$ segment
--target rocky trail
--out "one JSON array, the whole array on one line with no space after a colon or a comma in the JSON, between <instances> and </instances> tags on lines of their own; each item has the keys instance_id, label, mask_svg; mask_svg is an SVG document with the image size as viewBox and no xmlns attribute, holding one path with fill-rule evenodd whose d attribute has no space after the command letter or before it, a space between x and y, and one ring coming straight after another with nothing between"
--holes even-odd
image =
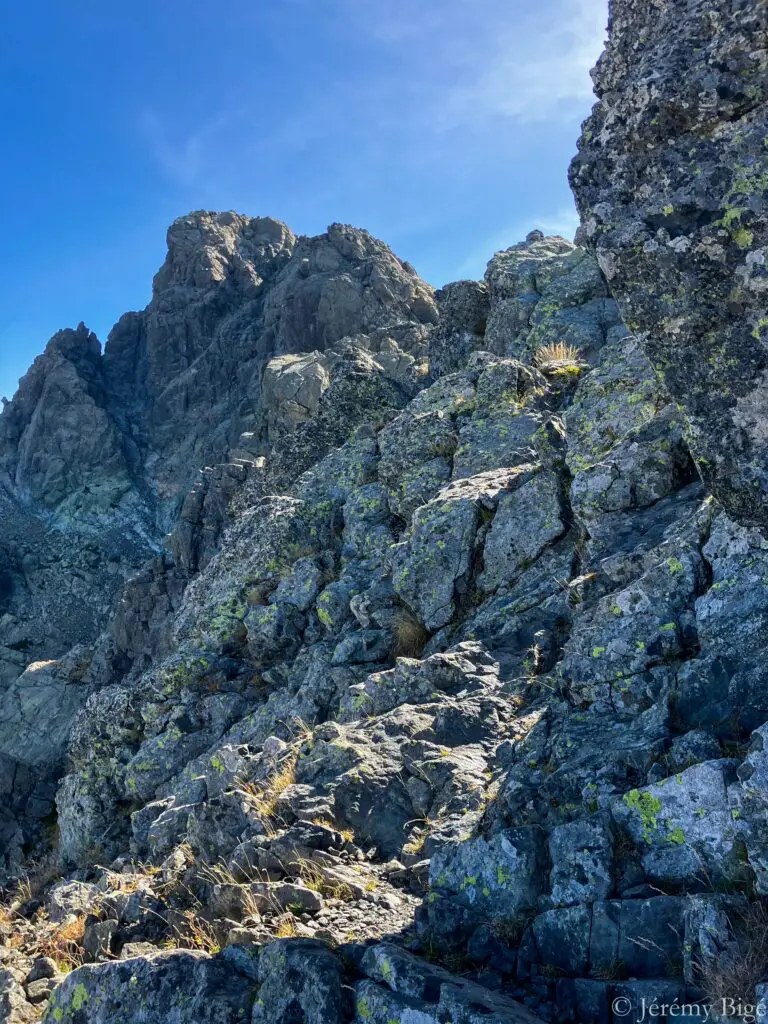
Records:
<instances>
[{"instance_id":1,"label":"rocky trail","mask_svg":"<svg viewBox=\"0 0 768 1024\"><path fill-rule=\"evenodd\" d=\"M728 1019L723 999L759 1000L768 976L768 686L768 543L763 532L759 401L746 395L760 359L761 199L742 203L739 218L701 217L732 139L747 147L764 113L759 85L723 97L721 126L705 97L766 63L766 14L744 2L687 3L681 31L670 34L671 2L613 3L610 46L596 76L601 101L587 125L571 176L584 219L579 245L537 232L491 259L483 282L460 281L436 292L367 232L341 225L304 239L273 219L198 212L174 222L149 308L122 318L102 348L86 327L56 335L0 418L0 1021L202 1024L504 1024L637 1021L647 1005L690 1006L688 1018L667 1009L657 1019ZM661 118L667 148L644 150L647 187L629 176L636 148ZM682 129L704 139L709 171L693 177ZM690 58L701 72L695 109L689 79L674 73ZM669 213L654 211L670 190L658 167L678 175ZM727 280L746 291L721 302ZM739 393L726 396L722 366Z\"/></svg>"}]
</instances>

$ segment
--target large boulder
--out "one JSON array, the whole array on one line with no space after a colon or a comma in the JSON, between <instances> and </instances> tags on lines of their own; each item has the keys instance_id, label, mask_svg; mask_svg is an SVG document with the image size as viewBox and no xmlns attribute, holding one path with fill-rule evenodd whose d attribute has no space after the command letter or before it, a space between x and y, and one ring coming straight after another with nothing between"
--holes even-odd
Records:
<instances>
[{"instance_id":1,"label":"large boulder","mask_svg":"<svg viewBox=\"0 0 768 1024\"><path fill-rule=\"evenodd\" d=\"M496 254L489 264L485 277L490 299L490 307L483 347L492 352L530 362L538 349L563 343L579 350L582 355L592 359L620 324L619 315L594 256L560 236L546 237L536 230L522 242Z\"/></svg>"},{"instance_id":2,"label":"large boulder","mask_svg":"<svg viewBox=\"0 0 768 1024\"><path fill-rule=\"evenodd\" d=\"M648 878L658 884L673 883L698 888L737 883L745 880L741 846L729 799L728 786L735 778L735 764L727 759L699 764L649 787L631 790L613 802L612 809L615 820L627 831L640 850L642 864Z\"/></svg>"},{"instance_id":3,"label":"large boulder","mask_svg":"<svg viewBox=\"0 0 768 1024\"><path fill-rule=\"evenodd\" d=\"M343 989L343 976L340 962L327 947L319 942L295 940L277 942L264 947L259 956L258 973L261 984L252 1015L253 1024L341 1024L347 1018L345 1013L346 999Z\"/></svg>"},{"instance_id":4,"label":"large boulder","mask_svg":"<svg viewBox=\"0 0 768 1024\"><path fill-rule=\"evenodd\" d=\"M255 983L241 974L226 960L191 951L182 951L82 967L68 975L65 980L52 994L43 1019L50 1024L63 1020L80 1024L131 1024L139 1019L151 1024L165 1024L171 1020L181 1024L240 1024L249 1017Z\"/></svg>"},{"instance_id":5,"label":"large boulder","mask_svg":"<svg viewBox=\"0 0 768 1024\"><path fill-rule=\"evenodd\" d=\"M447 285L436 294L440 318L429 342L429 366L431 374L436 377L462 369L473 351L482 348L490 306L487 286L480 282L464 280Z\"/></svg>"},{"instance_id":6,"label":"large boulder","mask_svg":"<svg viewBox=\"0 0 768 1024\"><path fill-rule=\"evenodd\" d=\"M501 832L488 839L481 836L462 842L446 845L432 857L430 865L430 883L436 898L427 902L429 910L439 901L438 895L448 897L459 906L467 909L472 915L484 920L514 922L535 907L544 887L546 859L541 834L535 828L520 828Z\"/></svg>"}]
</instances>

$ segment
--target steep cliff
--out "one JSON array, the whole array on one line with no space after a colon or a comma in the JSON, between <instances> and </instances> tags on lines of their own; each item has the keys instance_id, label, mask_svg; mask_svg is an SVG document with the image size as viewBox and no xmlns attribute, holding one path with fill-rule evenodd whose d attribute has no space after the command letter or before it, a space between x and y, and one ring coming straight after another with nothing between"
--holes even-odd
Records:
<instances>
[{"instance_id":1,"label":"steep cliff","mask_svg":"<svg viewBox=\"0 0 768 1024\"><path fill-rule=\"evenodd\" d=\"M768 8L751 0L611 0L610 42L593 76L600 101L585 125L570 177L582 218L582 240L595 251L624 317L688 419L691 443L704 479L730 514L743 523L768 525L768 436L765 431L768 358L768 322L765 312L768 180L765 155L768 125Z\"/></svg>"},{"instance_id":2,"label":"steep cliff","mask_svg":"<svg viewBox=\"0 0 768 1024\"><path fill-rule=\"evenodd\" d=\"M103 626L118 589L152 554L160 551L164 534L175 525L186 495L205 466L254 458L270 437L269 408L285 398L270 387L261 402L261 376L269 358L302 349L323 352L350 334L367 336L361 345L381 355L394 377L405 377L426 350L424 332L437 316L431 289L384 245L365 232L335 224L318 238L296 238L285 225L270 219L201 212L177 220L168 231L168 257L155 278L152 301L144 312L125 314L113 331L102 354L98 339L82 325L54 336L0 416L0 664L3 677L12 678L31 662L64 653L74 642L91 643Z\"/></svg>"}]
</instances>

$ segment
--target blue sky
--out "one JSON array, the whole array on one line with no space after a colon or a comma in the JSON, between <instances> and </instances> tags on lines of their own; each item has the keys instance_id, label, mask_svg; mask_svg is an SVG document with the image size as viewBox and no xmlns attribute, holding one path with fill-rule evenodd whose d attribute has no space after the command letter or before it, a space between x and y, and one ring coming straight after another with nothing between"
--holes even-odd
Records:
<instances>
[{"instance_id":1,"label":"blue sky","mask_svg":"<svg viewBox=\"0 0 768 1024\"><path fill-rule=\"evenodd\" d=\"M581 122L592 104L589 70L602 48L608 0L359 0L140 0L106 5L103 0L42 0L30 5L6 4L0 38L0 98L4 115L4 158L0 164L4 244L0 252L0 395L13 393L18 378L55 330L84 320L103 340L121 312L147 304L152 276L164 258L166 226L191 209L227 209L279 217L299 233L316 234L334 220L366 227L389 244L435 286L460 277L480 277L493 251L514 243L533 227L572 235L577 222L565 175Z\"/></svg>"}]
</instances>

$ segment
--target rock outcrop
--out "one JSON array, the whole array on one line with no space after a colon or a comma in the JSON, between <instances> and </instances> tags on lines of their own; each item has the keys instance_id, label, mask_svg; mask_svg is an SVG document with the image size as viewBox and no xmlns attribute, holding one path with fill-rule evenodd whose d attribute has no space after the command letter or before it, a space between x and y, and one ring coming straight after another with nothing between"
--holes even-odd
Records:
<instances>
[{"instance_id":1,"label":"rock outcrop","mask_svg":"<svg viewBox=\"0 0 768 1024\"><path fill-rule=\"evenodd\" d=\"M89 664L93 643L111 616L110 634L118 637L119 653L100 644L93 673L102 683L121 659L148 657L146 631L161 633L190 576L210 559L230 518L229 500L257 470L258 454L303 418L313 418L314 433L303 440L304 452L286 445L285 462L311 464L321 453L341 443L369 408L357 409L355 425L344 410L344 383L360 372L372 381L371 407L406 404L426 351L426 331L437 315L431 288L369 233L336 224L318 238L297 238L280 221L229 214L196 213L176 221L169 231L167 259L156 277L150 307L122 317L104 348L84 325L55 335L0 415L0 755L8 797L2 812L21 814L35 793L35 823L43 817L60 764L67 724L92 690L90 683L65 687L66 714L56 698L46 702L37 668L79 644L78 664ZM40 758L35 737L52 727L54 739L47 757ZM287 400L289 380L300 380L293 405ZM133 576L128 597L115 604L124 582ZM280 489L277 460L270 467L275 488ZM42 720L26 722L37 703ZM13 858L16 840L0 856ZM25 728L33 730L26 756ZM12 818L7 831L18 835Z\"/></svg>"},{"instance_id":2,"label":"rock outcrop","mask_svg":"<svg viewBox=\"0 0 768 1024\"><path fill-rule=\"evenodd\" d=\"M768 525L768 447L767 422L768 324L765 314L768 232L765 140L768 133L768 12L764 4L732 0L703 4L695 0L612 0L609 44L593 76L600 101L584 126L577 157L571 167L571 181L582 217L581 239L595 251L624 317L687 419L690 441L704 480L731 516L744 524Z\"/></svg>"},{"instance_id":3,"label":"rock outcrop","mask_svg":"<svg viewBox=\"0 0 768 1024\"><path fill-rule=\"evenodd\" d=\"M434 323L437 313L431 289L383 244L365 232L335 223L323 236L298 239L283 223L267 218L250 218L235 214L197 213L176 221L168 233L168 255L154 282L152 302L142 314L126 314L111 333L104 352L104 372L121 407L120 419L140 451L149 488L162 504L177 502L192 482L196 468L224 460L243 432L252 432L259 419L259 381L270 357L326 350L348 336L378 332L386 339L394 329L392 351L409 351L419 336L419 325Z\"/></svg>"},{"instance_id":4,"label":"rock outcrop","mask_svg":"<svg viewBox=\"0 0 768 1024\"><path fill-rule=\"evenodd\" d=\"M30 873L0 918L0 992L10 1020L129 1021L133 1019L301 1024L524 1024L535 1019L608 1022L613 1000L706 1001L709 972L741 955L743 928L767 891L768 772L765 761L768 543L709 496L687 447L684 418L620 314L591 252L540 232L492 259L484 283L458 282L434 296L412 271L364 233L335 227L319 239L297 240L277 222L198 214L177 224L149 312L122 320L102 357L84 329L56 342L5 414L17 440L3 448L9 506L39 531L18 536L53 546L115 522L118 537L141 508L152 557L125 583L102 632L42 663L18 648L0 689L0 871L5 881ZM71 384L56 396L88 396L89 417L104 417L109 507L98 504L99 457L60 417L51 417L41 463L18 454L42 407L50 374ZM7 589L20 625L31 603L9 562ZM45 478L70 495L44 507ZM54 445L63 460L54 473L44 466ZM73 493L82 511L64 528Z\"/></svg>"}]
</instances>

